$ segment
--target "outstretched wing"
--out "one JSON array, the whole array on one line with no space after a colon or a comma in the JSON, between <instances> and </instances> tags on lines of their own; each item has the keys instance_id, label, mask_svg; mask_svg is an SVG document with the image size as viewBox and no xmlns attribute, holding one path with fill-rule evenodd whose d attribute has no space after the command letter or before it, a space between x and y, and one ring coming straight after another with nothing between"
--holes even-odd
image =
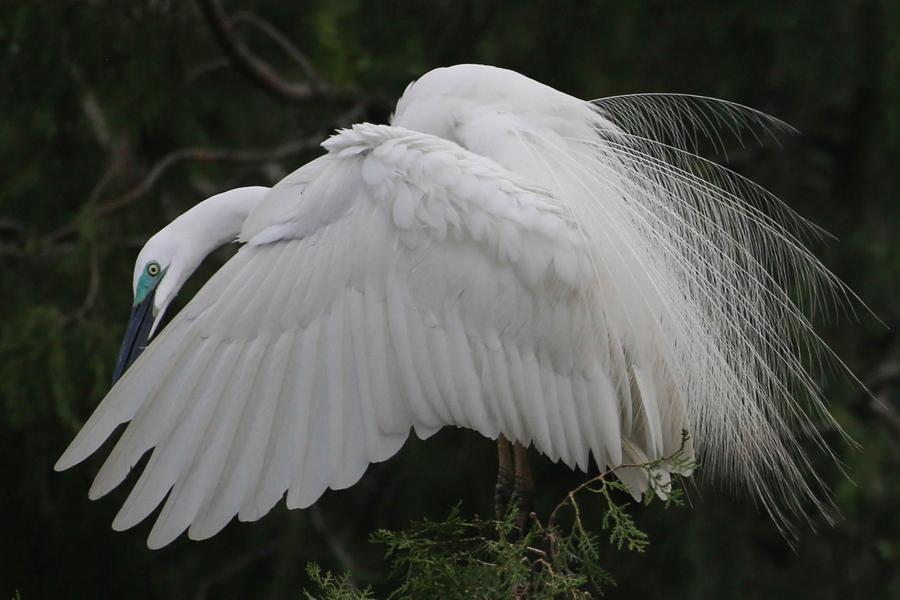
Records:
<instances>
[{"instance_id":1,"label":"outstretched wing","mask_svg":"<svg viewBox=\"0 0 900 600\"><path fill-rule=\"evenodd\" d=\"M113 526L124 530L145 518L167 497L147 544L162 547L189 527L192 539L211 537L234 518L253 521L269 511L286 492L288 507L308 507L328 488L341 489L356 483L371 462L386 460L400 449L412 426L423 439L447 424L470 428L492 438L502 433L570 465L587 469L589 451L601 467L658 456L678 445L684 410L656 400L658 384L632 364L620 341L608 331L596 296L595 271L577 228L554 199L503 168L448 141L396 127L360 125L325 142L329 153L285 179L246 221L240 252L219 270L110 391L56 466L68 468L94 452L119 424L131 421L95 480L90 493L95 499L119 485L145 452L154 451Z\"/></svg>"}]
</instances>

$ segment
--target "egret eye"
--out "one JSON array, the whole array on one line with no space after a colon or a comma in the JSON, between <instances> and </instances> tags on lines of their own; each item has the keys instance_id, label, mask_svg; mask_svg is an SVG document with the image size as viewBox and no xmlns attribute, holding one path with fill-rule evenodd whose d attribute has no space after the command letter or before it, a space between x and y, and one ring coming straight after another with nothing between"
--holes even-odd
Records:
<instances>
[{"instance_id":1,"label":"egret eye","mask_svg":"<svg viewBox=\"0 0 900 600\"><path fill-rule=\"evenodd\" d=\"M160 267L157 262L152 262L147 265L146 270L147 274L152 277L156 277L160 272Z\"/></svg>"}]
</instances>

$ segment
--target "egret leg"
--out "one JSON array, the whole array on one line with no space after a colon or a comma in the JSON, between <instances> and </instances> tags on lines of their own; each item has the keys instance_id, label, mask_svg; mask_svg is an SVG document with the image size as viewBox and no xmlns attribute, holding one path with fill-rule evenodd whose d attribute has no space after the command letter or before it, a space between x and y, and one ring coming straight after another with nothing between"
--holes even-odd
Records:
<instances>
[{"instance_id":1,"label":"egret leg","mask_svg":"<svg viewBox=\"0 0 900 600\"><path fill-rule=\"evenodd\" d=\"M509 504L513 491L512 487L513 479L513 462L511 446L509 442L502 433L500 434L497 441L498 447L498 471L495 489L495 513L498 520L503 520L506 516Z\"/></svg>"},{"instance_id":2,"label":"egret leg","mask_svg":"<svg viewBox=\"0 0 900 600\"><path fill-rule=\"evenodd\" d=\"M533 508L534 481L527 456L527 448L517 441L514 445L515 481L513 496L513 500L516 504L517 510L516 523L521 531L526 531Z\"/></svg>"}]
</instances>

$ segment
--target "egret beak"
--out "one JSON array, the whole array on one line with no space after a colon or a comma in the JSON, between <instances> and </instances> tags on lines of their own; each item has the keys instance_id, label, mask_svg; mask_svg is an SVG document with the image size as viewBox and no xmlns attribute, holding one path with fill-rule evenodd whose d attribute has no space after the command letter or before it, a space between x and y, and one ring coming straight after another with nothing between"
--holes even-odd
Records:
<instances>
[{"instance_id":1,"label":"egret beak","mask_svg":"<svg viewBox=\"0 0 900 600\"><path fill-rule=\"evenodd\" d=\"M140 302L134 303L129 322L120 350L113 375L112 383L115 384L128 368L138 357L148 345L152 327L155 320L153 313L155 290L150 290Z\"/></svg>"}]
</instances>

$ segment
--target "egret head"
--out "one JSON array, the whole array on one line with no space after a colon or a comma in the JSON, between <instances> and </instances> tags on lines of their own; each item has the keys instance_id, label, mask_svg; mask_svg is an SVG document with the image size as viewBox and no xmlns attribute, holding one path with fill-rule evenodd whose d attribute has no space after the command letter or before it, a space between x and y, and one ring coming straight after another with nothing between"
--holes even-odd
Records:
<instances>
[{"instance_id":1,"label":"egret head","mask_svg":"<svg viewBox=\"0 0 900 600\"><path fill-rule=\"evenodd\" d=\"M135 264L133 278L133 299L131 315L116 364L113 377L113 383L118 380L125 371L142 352L155 332L169 304L177 293L183 283L201 260L188 260L194 253L187 251L188 244L179 244L179 235L170 226L162 230L151 238L141 250Z\"/></svg>"},{"instance_id":2,"label":"egret head","mask_svg":"<svg viewBox=\"0 0 900 600\"><path fill-rule=\"evenodd\" d=\"M248 214L268 192L270 188L255 186L234 189L216 195L195 205L149 239L138 255L133 272L133 300L131 316L115 367L113 378L114 384L144 350L158 328L166 310L185 282L209 253L226 244L236 241Z\"/></svg>"}]
</instances>

